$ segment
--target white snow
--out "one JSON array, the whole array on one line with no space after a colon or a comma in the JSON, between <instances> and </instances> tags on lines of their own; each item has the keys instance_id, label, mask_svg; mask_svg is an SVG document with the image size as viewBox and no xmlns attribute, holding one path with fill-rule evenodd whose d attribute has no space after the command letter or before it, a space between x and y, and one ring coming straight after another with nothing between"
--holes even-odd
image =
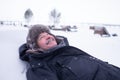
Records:
<instances>
[{"instance_id":1,"label":"white snow","mask_svg":"<svg viewBox=\"0 0 120 80\"><path fill-rule=\"evenodd\" d=\"M94 35L92 30L90 30L88 26L84 27L80 26L79 27L77 32L73 32L55 31L51 30L51 32L57 35L61 35L67 37L70 44L71 45L77 47L86 52L104 61L109 62L109 63L117 66L120 67L120 32L120 27L107 27L107 29L110 33L111 34L115 33L119 36L113 37L114 36L108 37L102 37L99 35ZM19 54L18 52L19 46L26 42L26 37L28 32L28 28L23 27L7 26L0 26L0 61L0 80L26 80L26 66L23 61L22 62L19 58Z\"/></svg>"}]
</instances>

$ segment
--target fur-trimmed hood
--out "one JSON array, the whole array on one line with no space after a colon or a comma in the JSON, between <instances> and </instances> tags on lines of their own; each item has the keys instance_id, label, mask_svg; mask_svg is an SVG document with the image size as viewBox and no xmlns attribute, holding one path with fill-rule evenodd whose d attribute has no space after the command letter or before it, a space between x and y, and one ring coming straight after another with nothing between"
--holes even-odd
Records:
<instances>
[{"instance_id":1,"label":"fur-trimmed hood","mask_svg":"<svg viewBox=\"0 0 120 80\"><path fill-rule=\"evenodd\" d=\"M44 53L49 53L56 50L57 49L58 49L65 46L69 46L69 44L67 38L62 36L55 36L56 40L58 44L57 46L46 51L36 51L34 52L39 54ZM31 53L35 54L32 52L27 52L30 48L26 42L25 44L21 45L19 49L19 54L21 59L27 61L29 61L29 54L33 54Z\"/></svg>"}]
</instances>

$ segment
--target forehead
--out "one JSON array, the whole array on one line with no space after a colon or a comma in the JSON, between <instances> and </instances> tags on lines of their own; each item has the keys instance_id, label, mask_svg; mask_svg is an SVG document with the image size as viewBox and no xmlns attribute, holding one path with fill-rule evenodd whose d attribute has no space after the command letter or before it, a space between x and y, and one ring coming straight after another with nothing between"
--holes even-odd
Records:
<instances>
[{"instance_id":1,"label":"forehead","mask_svg":"<svg viewBox=\"0 0 120 80\"><path fill-rule=\"evenodd\" d=\"M50 34L46 32L43 32L39 34L39 37L43 35Z\"/></svg>"}]
</instances>

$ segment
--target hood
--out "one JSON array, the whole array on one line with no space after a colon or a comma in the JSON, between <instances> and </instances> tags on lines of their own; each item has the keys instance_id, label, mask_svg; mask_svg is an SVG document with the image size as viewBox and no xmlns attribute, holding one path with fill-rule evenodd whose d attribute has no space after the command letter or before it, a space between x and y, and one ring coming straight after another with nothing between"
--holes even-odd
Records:
<instances>
[{"instance_id":1,"label":"hood","mask_svg":"<svg viewBox=\"0 0 120 80\"><path fill-rule=\"evenodd\" d=\"M42 52L43 51L38 51L35 53L39 54L43 53L41 54L45 55L43 54L46 53L44 54L52 52L60 48L65 46L69 46L69 44L67 38L62 36L56 36L56 40L58 44L58 45L53 48L49 49L50 50L44 51ZM26 43L22 45L21 45L19 49L19 53L20 59L24 60L25 61L29 61L29 55L34 55L34 56L38 57L36 54L35 56L33 52L33 54L30 53L30 54L27 52L26 52L29 48L27 44ZM41 56L42 56L43 55L41 55Z\"/></svg>"}]
</instances>

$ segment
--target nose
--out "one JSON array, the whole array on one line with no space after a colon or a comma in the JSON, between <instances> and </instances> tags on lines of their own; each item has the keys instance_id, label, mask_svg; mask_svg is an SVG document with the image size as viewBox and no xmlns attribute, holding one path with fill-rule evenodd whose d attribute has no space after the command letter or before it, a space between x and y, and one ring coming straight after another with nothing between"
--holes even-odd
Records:
<instances>
[{"instance_id":1,"label":"nose","mask_svg":"<svg viewBox=\"0 0 120 80\"><path fill-rule=\"evenodd\" d=\"M47 39L53 38L52 37L51 35L47 35L46 38Z\"/></svg>"},{"instance_id":2,"label":"nose","mask_svg":"<svg viewBox=\"0 0 120 80\"><path fill-rule=\"evenodd\" d=\"M45 37L47 39L51 38L51 35L50 34L46 34Z\"/></svg>"}]
</instances>

